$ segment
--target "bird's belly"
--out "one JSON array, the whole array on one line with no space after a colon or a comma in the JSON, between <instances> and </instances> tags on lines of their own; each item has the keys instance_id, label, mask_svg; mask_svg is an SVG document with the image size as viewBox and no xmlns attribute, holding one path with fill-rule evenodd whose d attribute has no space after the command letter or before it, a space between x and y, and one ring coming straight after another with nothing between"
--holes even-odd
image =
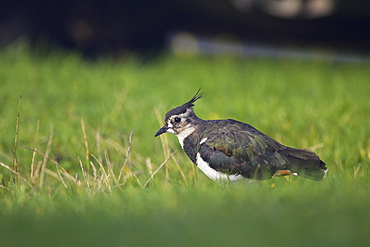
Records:
<instances>
[{"instance_id":1,"label":"bird's belly","mask_svg":"<svg viewBox=\"0 0 370 247\"><path fill-rule=\"evenodd\" d=\"M209 164L202 159L199 153L197 153L196 162L199 169L203 172L211 179L215 181L227 180L228 181L234 182L240 180L245 178L242 175L238 174L233 174L229 175L218 171L210 167Z\"/></svg>"}]
</instances>

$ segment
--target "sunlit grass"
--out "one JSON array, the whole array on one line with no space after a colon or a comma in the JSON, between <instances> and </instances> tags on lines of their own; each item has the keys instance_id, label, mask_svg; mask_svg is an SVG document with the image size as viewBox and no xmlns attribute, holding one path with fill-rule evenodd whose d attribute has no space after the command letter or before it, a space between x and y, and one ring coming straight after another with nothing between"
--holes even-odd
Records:
<instances>
[{"instance_id":1,"label":"sunlit grass","mask_svg":"<svg viewBox=\"0 0 370 247\"><path fill-rule=\"evenodd\" d=\"M168 55L143 63L137 57L118 62L100 60L96 62L83 61L78 55L56 52L43 56L29 52L27 48L12 47L0 52L0 180L0 234L2 242L20 246L59 246L76 245L91 246L154 245L163 246L224 245L339 246L364 246L368 240L370 193L369 167L370 153L370 87L368 82L370 71L367 65L292 60L262 59L244 59L228 57L198 57L182 60ZM164 115L168 110L189 100L200 86L205 97L196 102L195 111L203 119L231 118L248 123L286 145L301 148L312 147L327 164L330 173L324 181L317 182L294 177L273 179L254 184L218 185L199 172L186 156L174 136L164 135L154 138Z\"/></svg>"}]
</instances>

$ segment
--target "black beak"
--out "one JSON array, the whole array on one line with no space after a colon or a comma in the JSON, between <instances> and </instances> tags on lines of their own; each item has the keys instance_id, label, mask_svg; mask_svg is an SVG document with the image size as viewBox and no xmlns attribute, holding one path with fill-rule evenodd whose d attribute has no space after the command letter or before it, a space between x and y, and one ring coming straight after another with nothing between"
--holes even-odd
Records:
<instances>
[{"instance_id":1,"label":"black beak","mask_svg":"<svg viewBox=\"0 0 370 247\"><path fill-rule=\"evenodd\" d=\"M167 126L163 126L163 127L159 129L155 135L155 137L156 137L162 134L167 132L168 128Z\"/></svg>"}]
</instances>

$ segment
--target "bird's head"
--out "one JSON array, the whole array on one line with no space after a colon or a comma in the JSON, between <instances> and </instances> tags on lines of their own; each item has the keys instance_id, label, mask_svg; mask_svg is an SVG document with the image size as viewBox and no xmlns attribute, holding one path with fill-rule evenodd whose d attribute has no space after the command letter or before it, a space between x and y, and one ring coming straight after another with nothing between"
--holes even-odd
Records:
<instances>
[{"instance_id":1,"label":"bird's head","mask_svg":"<svg viewBox=\"0 0 370 247\"><path fill-rule=\"evenodd\" d=\"M193 98L184 104L173 109L168 112L165 116L165 125L156 132L155 137L167 132L172 134L179 135L192 129L194 129L194 122L197 118L194 112L192 107L194 102L202 97L202 94L199 89L193 97Z\"/></svg>"}]
</instances>

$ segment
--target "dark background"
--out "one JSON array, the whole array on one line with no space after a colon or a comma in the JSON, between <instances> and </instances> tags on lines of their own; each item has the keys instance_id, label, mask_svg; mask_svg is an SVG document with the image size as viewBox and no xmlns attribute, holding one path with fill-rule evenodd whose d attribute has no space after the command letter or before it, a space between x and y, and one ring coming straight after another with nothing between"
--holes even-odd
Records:
<instances>
[{"instance_id":1,"label":"dark background","mask_svg":"<svg viewBox=\"0 0 370 247\"><path fill-rule=\"evenodd\" d=\"M56 47L68 50L77 50L87 57L95 57L99 55L107 55L129 53L134 52L144 54L161 52L166 46L168 39L172 34L185 31L197 37L213 37L221 34L230 36L242 42L251 42L270 45L283 46L287 44L301 47L314 46L370 56L370 1L366 0L303 0L299 1L279 0L159 0L88 1L86 0L64 1L41 0L37 1L15 1L3 0L0 4L0 45L4 46L22 40L28 40L32 46L44 46L51 49ZM319 6L317 11L311 6Z\"/></svg>"}]
</instances>

